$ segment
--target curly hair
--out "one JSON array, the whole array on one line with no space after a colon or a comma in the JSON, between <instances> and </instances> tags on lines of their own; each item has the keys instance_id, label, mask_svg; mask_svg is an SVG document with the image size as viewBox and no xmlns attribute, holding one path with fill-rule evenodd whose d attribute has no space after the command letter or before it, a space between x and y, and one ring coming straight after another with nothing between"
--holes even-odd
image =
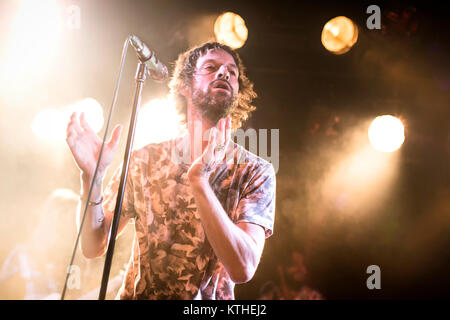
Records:
<instances>
[{"instance_id":1,"label":"curly hair","mask_svg":"<svg viewBox=\"0 0 450 320\"><path fill-rule=\"evenodd\" d=\"M180 90L184 87L192 88L192 81L195 71L198 58L208 52L206 51L217 49L224 50L232 56L239 70L239 75L238 80L239 84L239 88L236 106L232 108L230 115L232 119L232 127L235 129L241 127L243 123L256 108L252 103L253 99L257 97L256 93L253 89L253 83L249 80L245 74L245 68L241 59L237 52L236 52L228 46L217 42L208 42L196 47L192 48L185 52L180 54L175 64L174 72L169 84L170 93L176 101L179 112L186 116L187 110L186 100Z\"/></svg>"}]
</instances>

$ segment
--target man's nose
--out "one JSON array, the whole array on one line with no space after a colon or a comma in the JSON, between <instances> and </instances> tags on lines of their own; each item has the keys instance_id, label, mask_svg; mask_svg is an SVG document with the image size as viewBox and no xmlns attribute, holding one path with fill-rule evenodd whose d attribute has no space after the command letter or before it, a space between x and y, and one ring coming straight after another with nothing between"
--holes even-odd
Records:
<instances>
[{"instance_id":1,"label":"man's nose","mask_svg":"<svg viewBox=\"0 0 450 320\"><path fill-rule=\"evenodd\" d=\"M227 68L223 66L221 67L220 67L217 74L217 78L220 79L224 79L228 81L230 78L230 74Z\"/></svg>"}]
</instances>

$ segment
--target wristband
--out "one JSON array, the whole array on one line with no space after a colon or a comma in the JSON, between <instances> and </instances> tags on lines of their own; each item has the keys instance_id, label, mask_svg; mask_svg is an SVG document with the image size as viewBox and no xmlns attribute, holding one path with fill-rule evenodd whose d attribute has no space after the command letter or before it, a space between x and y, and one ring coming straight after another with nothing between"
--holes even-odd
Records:
<instances>
[{"instance_id":1,"label":"wristband","mask_svg":"<svg viewBox=\"0 0 450 320\"><path fill-rule=\"evenodd\" d=\"M93 201L89 201L89 205L88 203L89 206L93 206L100 205L101 204L103 200L103 195L97 202ZM80 200L82 201L86 201L81 197L80 195Z\"/></svg>"}]
</instances>

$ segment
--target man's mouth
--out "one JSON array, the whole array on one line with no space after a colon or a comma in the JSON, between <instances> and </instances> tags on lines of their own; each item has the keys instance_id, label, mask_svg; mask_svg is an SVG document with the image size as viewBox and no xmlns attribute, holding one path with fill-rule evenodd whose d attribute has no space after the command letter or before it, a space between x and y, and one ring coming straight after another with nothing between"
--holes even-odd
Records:
<instances>
[{"instance_id":1,"label":"man's mouth","mask_svg":"<svg viewBox=\"0 0 450 320\"><path fill-rule=\"evenodd\" d=\"M231 87L230 86L227 82L219 80L215 82L214 82L212 86L213 89L220 89L228 91L231 91Z\"/></svg>"}]
</instances>

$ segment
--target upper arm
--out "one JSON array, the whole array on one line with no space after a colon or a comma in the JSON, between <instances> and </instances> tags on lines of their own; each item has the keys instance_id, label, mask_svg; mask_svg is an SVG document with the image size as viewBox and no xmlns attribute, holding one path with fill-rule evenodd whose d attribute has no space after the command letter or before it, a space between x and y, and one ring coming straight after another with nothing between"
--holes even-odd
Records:
<instances>
[{"instance_id":1,"label":"upper arm","mask_svg":"<svg viewBox=\"0 0 450 320\"><path fill-rule=\"evenodd\" d=\"M272 235L275 215L275 194L276 184L275 175L272 165L262 167L258 167L254 172L251 180L243 191L235 212L235 223L239 225L245 223L250 226L245 227L251 234L255 241L255 242L259 242L258 237L259 231L253 231L256 230L262 230L266 239Z\"/></svg>"}]
</instances>

